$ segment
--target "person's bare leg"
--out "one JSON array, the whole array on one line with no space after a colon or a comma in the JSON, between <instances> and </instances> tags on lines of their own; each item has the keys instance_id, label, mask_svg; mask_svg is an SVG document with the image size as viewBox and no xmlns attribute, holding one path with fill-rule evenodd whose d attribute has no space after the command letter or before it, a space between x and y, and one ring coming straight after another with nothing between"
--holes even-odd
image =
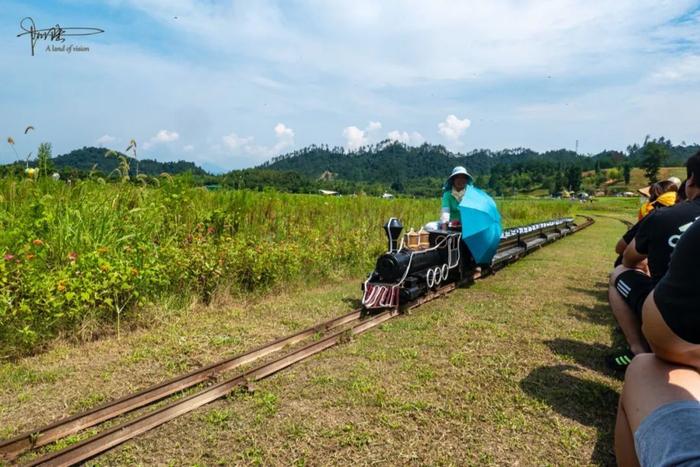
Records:
<instances>
[{"instance_id":1,"label":"person's bare leg","mask_svg":"<svg viewBox=\"0 0 700 467\"><path fill-rule=\"evenodd\" d=\"M641 322L635 315L632 309L629 307L615 287L615 280L621 273L629 269L619 265L613 272L610 277L608 296L611 309L634 355L649 352L650 350L649 346L645 339L641 329Z\"/></svg>"},{"instance_id":2,"label":"person's bare leg","mask_svg":"<svg viewBox=\"0 0 700 467\"><path fill-rule=\"evenodd\" d=\"M643 354L634 358L626 372L624 385L618 409L618 415L615 432L615 450L618 457L617 461L619 466L638 465L636 454L630 458L630 449L634 450L633 434L645 418L657 408L672 402L687 400L700 400L700 373L692 368L668 364L651 354Z\"/></svg>"},{"instance_id":3,"label":"person's bare leg","mask_svg":"<svg viewBox=\"0 0 700 467\"><path fill-rule=\"evenodd\" d=\"M639 464L635 449L633 433L629 425L622 403L622 396L618 405L617 417L614 438L614 445L617 464L620 466L639 466Z\"/></svg>"}]
</instances>

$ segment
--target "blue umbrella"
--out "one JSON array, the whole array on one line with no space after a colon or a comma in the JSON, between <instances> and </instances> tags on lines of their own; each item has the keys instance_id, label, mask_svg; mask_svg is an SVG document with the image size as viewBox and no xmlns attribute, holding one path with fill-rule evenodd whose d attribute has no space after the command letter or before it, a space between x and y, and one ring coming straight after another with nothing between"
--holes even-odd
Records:
<instances>
[{"instance_id":1,"label":"blue umbrella","mask_svg":"<svg viewBox=\"0 0 700 467\"><path fill-rule=\"evenodd\" d=\"M462 232L462 238L478 264L489 264L496 252L501 236L501 217L495 202L487 193L469 184L459 207L461 216Z\"/></svg>"}]
</instances>

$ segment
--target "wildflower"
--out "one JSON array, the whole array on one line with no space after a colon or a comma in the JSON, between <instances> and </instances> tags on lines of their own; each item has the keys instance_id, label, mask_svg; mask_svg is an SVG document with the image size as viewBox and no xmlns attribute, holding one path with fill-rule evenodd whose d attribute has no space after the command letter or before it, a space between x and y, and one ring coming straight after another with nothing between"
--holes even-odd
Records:
<instances>
[{"instance_id":1,"label":"wildflower","mask_svg":"<svg viewBox=\"0 0 700 467\"><path fill-rule=\"evenodd\" d=\"M103 272L107 272L111 269L110 268L109 264L104 263L99 266L99 267Z\"/></svg>"},{"instance_id":2,"label":"wildflower","mask_svg":"<svg viewBox=\"0 0 700 467\"><path fill-rule=\"evenodd\" d=\"M26 257L27 260L31 260L36 257L36 255L29 253L31 254L27 254Z\"/></svg>"},{"instance_id":3,"label":"wildflower","mask_svg":"<svg viewBox=\"0 0 700 467\"><path fill-rule=\"evenodd\" d=\"M215 233L215 228L213 226L209 226L211 227L208 227L207 231L210 235Z\"/></svg>"},{"instance_id":4,"label":"wildflower","mask_svg":"<svg viewBox=\"0 0 700 467\"><path fill-rule=\"evenodd\" d=\"M70 252L67 256L70 262L74 262L77 261L78 255L76 252Z\"/></svg>"},{"instance_id":5,"label":"wildflower","mask_svg":"<svg viewBox=\"0 0 700 467\"><path fill-rule=\"evenodd\" d=\"M139 273L138 269L132 267L131 270L131 274L135 276L137 276Z\"/></svg>"},{"instance_id":6,"label":"wildflower","mask_svg":"<svg viewBox=\"0 0 700 467\"><path fill-rule=\"evenodd\" d=\"M57 290L60 292L64 292L66 288L63 282L59 282L57 285Z\"/></svg>"},{"instance_id":7,"label":"wildflower","mask_svg":"<svg viewBox=\"0 0 700 467\"><path fill-rule=\"evenodd\" d=\"M9 253L8 253L4 255L4 259L7 261L10 261L14 259L15 257L15 256Z\"/></svg>"},{"instance_id":8,"label":"wildflower","mask_svg":"<svg viewBox=\"0 0 700 467\"><path fill-rule=\"evenodd\" d=\"M31 242L36 246L40 246L44 245L44 242L40 239L36 239Z\"/></svg>"}]
</instances>

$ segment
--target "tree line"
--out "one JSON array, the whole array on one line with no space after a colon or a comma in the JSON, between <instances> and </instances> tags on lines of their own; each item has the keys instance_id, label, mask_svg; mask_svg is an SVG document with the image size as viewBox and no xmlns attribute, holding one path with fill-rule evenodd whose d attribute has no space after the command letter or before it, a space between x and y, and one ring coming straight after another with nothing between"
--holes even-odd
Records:
<instances>
[{"instance_id":1,"label":"tree line","mask_svg":"<svg viewBox=\"0 0 700 467\"><path fill-rule=\"evenodd\" d=\"M163 173L184 176L194 184L212 187L241 188L257 190L273 189L293 193L312 193L322 189L346 194L359 193L379 195L385 192L421 197L438 196L446 176L456 164L464 166L474 175L476 185L487 189L498 196L536 191L554 194L564 191L593 190L612 176L628 183L632 167L641 167L650 181L656 181L661 166L679 166L700 147L683 143L676 145L664 137L654 139L647 137L643 143L628 146L626 151L605 151L587 156L563 149L540 153L526 148L507 149L499 151L480 149L463 154L451 152L441 145L424 144L414 147L388 140L350 152L341 147L314 145L279 156L255 168L236 170L220 175L211 175L191 161L161 162L150 159L139 160L125 154L103 148L85 147L55 158L51 157L51 146L45 142L39 149L40 159L30 163L46 173L56 171L65 179L93 177L117 181L148 182L148 177L156 177ZM26 168L24 161L0 167L0 175L22 176ZM584 178L584 172L593 172Z\"/></svg>"}]
</instances>

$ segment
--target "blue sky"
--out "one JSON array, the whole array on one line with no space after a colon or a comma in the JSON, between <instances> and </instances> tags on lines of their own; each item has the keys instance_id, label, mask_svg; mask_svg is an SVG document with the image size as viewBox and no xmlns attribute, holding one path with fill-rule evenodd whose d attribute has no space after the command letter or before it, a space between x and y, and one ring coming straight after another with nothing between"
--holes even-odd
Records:
<instances>
[{"instance_id":1,"label":"blue sky","mask_svg":"<svg viewBox=\"0 0 700 467\"><path fill-rule=\"evenodd\" d=\"M0 22L4 66L0 79L0 163L17 159L5 139L12 135L18 153L24 156L44 140L53 143L55 155L83 146L98 145L124 150L133 137L138 143L140 156L166 160L188 159L207 166L227 169L254 166L276 155L316 143L353 149L391 137L409 144L439 143L461 153L477 148L529 147L538 150L574 147L577 139L582 153L621 149L650 135L698 143L697 113L700 101L700 1L618 0L614 2L591 0L532 1L522 0L461 1L296 0L284 1L107 0L99 3L79 0L22 2L4 1ZM21 18L31 16L38 27L99 27L104 35L66 38L66 43L89 47L89 52L45 52L46 42L38 41L36 55L31 57L28 37L17 38ZM25 126L32 125L37 129L24 136Z\"/></svg>"}]
</instances>

